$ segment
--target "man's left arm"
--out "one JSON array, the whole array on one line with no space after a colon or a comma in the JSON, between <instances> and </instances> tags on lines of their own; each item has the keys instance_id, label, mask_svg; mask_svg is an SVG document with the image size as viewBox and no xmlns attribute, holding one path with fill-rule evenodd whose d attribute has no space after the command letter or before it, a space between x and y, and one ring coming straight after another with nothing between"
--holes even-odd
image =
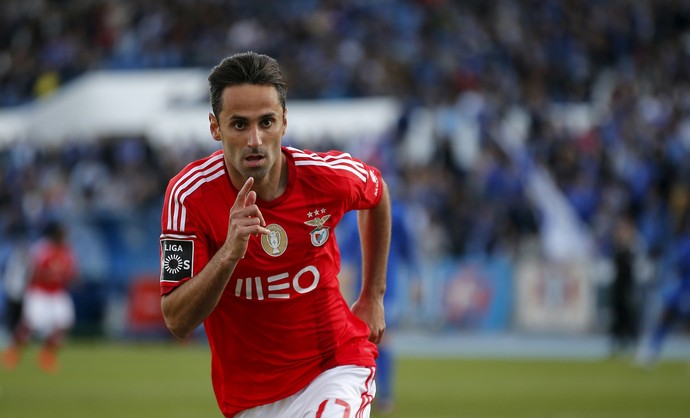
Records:
<instances>
[{"instance_id":1,"label":"man's left arm","mask_svg":"<svg viewBox=\"0 0 690 418\"><path fill-rule=\"evenodd\" d=\"M384 316L384 305L383 301L386 288L386 273L391 235L391 204L387 185L382 181L383 186L381 199L377 205L370 209L358 211L358 221L362 251L362 288L359 296L352 307L352 312L369 325L370 333L369 339L376 344L380 342L386 327Z\"/></svg>"}]
</instances>

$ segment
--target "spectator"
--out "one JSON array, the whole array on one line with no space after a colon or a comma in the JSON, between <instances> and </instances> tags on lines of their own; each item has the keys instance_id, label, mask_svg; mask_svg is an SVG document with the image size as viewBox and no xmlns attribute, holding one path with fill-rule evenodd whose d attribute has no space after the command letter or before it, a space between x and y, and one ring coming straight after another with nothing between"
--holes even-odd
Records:
<instances>
[{"instance_id":1,"label":"spectator","mask_svg":"<svg viewBox=\"0 0 690 418\"><path fill-rule=\"evenodd\" d=\"M611 319L610 332L613 355L623 352L633 347L637 342L639 317L636 270L637 244L638 239L633 220L628 216L622 215L615 225L613 249L613 262L614 270L613 279L610 289L610 299Z\"/></svg>"}]
</instances>

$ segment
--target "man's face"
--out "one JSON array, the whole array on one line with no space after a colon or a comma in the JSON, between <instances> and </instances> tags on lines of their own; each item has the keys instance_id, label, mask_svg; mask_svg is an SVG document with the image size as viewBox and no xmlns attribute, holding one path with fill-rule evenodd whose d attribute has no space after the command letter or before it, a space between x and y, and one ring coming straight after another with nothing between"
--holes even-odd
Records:
<instances>
[{"instance_id":1,"label":"man's face","mask_svg":"<svg viewBox=\"0 0 690 418\"><path fill-rule=\"evenodd\" d=\"M213 138L222 142L226 162L231 175L238 174L244 179L252 176L258 181L267 176L272 170L281 157L281 143L287 124L286 112L280 104L277 91L273 86L244 84L225 88L223 92L223 107L217 119L211 114L209 115L210 127Z\"/></svg>"}]
</instances>

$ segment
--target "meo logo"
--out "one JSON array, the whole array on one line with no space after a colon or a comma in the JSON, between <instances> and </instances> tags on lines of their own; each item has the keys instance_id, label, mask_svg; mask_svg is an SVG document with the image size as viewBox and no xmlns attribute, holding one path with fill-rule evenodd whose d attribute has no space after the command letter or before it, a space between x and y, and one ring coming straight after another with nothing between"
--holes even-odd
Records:
<instances>
[{"instance_id":1,"label":"meo logo","mask_svg":"<svg viewBox=\"0 0 690 418\"><path fill-rule=\"evenodd\" d=\"M238 279L235 288L235 296L244 298L250 300L256 297L257 300L272 299L289 299L293 290L300 294L305 294L310 292L316 288L320 280L320 274L317 268L313 266L307 266L299 271L291 278L287 272L267 277L265 288L261 277Z\"/></svg>"}]
</instances>

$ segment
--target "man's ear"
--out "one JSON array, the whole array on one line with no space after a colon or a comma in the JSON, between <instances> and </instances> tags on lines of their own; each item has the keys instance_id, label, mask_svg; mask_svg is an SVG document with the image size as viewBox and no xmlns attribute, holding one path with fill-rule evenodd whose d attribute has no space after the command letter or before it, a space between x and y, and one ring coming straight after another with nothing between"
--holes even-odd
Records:
<instances>
[{"instance_id":1,"label":"man's ear","mask_svg":"<svg viewBox=\"0 0 690 418\"><path fill-rule=\"evenodd\" d=\"M221 140L221 136L220 127L218 121L214 115L212 114L214 113L209 113L209 126L211 134L214 140L219 141Z\"/></svg>"},{"instance_id":2,"label":"man's ear","mask_svg":"<svg viewBox=\"0 0 690 418\"><path fill-rule=\"evenodd\" d=\"M283 128L282 133L283 137L285 135L288 121L287 116L287 110L288 112L287 106L284 110L283 117Z\"/></svg>"}]
</instances>

